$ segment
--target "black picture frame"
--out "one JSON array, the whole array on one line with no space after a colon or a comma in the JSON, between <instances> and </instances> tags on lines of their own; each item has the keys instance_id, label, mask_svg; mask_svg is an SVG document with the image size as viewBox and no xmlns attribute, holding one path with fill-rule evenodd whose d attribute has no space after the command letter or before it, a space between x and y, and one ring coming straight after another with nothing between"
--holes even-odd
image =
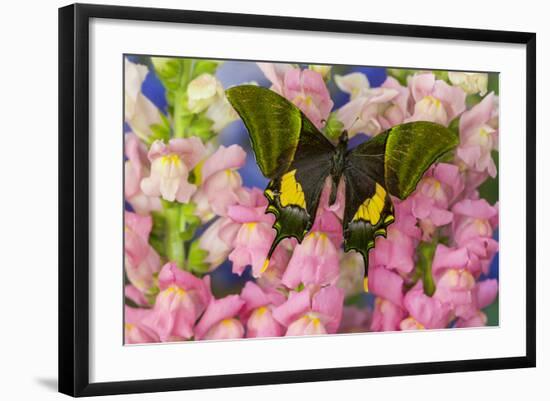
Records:
<instances>
[{"instance_id":1,"label":"black picture frame","mask_svg":"<svg viewBox=\"0 0 550 401\"><path fill-rule=\"evenodd\" d=\"M410 375L534 367L536 363L535 255L536 243L535 171L536 111L536 34L532 33L348 21L164 9L77 4L59 8L59 391L72 396L82 396L243 386ZM526 97L527 201L526 275L526 355L514 357L389 365L223 375L112 382L90 383L89 376L89 193L89 71L89 24L91 18L151 21L243 27L332 32L347 34L360 34L524 44L526 48Z\"/></svg>"}]
</instances>

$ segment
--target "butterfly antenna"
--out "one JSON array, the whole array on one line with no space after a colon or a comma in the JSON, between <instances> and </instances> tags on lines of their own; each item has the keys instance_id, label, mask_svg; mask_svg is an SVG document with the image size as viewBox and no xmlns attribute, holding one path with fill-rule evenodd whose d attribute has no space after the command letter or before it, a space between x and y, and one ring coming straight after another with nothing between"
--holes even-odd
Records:
<instances>
[{"instance_id":1,"label":"butterfly antenna","mask_svg":"<svg viewBox=\"0 0 550 401\"><path fill-rule=\"evenodd\" d=\"M358 116L351 125L348 129L347 131L349 132L357 122L360 118L359 116Z\"/></svg>"}]
</instances>

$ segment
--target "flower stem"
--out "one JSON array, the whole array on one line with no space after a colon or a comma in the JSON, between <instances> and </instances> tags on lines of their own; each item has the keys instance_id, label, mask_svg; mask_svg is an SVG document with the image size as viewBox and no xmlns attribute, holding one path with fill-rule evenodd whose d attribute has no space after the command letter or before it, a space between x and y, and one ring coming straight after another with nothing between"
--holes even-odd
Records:
<instances>
[{"instance_id":1,"label":"flower stem","mask_svg":"<svg viewBox=\"0 0 550 401\"><path fill-rule=\"evenodd\" d=\"M179 268L184 269L185 261L185 251L184 242L180 237L181 218L180 213L180 209L178 205L171 205L165 209L166 226L165 247L165 252L169 261L175 262Z\"/></svg>"},{"instance_id":2,"label":"flower stem","mask_svg":"<svg viewBox=\"0 0 550 401\"><path fill-rule=\"evenodd\" d=\"M187 126L185 116L189 112L187 108L187 87L192 78L193 68L193 61L185 59L182 60L180 76L180 82L175 94L174 105L174 138L182 138L186 137L186 130Z\"/></svg>"}]
</instances>

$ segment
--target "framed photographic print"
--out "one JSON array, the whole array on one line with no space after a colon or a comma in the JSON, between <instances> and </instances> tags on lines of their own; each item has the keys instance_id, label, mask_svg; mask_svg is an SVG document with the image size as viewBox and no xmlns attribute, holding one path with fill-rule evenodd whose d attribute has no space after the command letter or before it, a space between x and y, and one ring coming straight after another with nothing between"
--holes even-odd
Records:
<instances>
[{"instance_id":1,"label":"framed photographic print","mask_svg":"<svg viewBox=\"0 0 550 401\"><path fill-rule=\"evenodd\" d=\"M74 396L83 396L529 367L535 366L535 34L528 33L175 10L77 4L59 9L59 196L59 391Z\"/></svg>"}]
</instances>

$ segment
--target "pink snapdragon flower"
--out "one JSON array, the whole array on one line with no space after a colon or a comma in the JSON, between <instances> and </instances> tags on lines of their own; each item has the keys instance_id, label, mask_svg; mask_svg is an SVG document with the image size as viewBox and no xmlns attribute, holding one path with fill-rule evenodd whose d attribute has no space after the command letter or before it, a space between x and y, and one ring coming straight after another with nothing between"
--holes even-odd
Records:
<instances>
[{"instance_id":1,"label":"pink snapdragon flower","mask_svg":"<svg viewBox=\"0 0 550 401\"><path fill-rule=\"evenodd\" d=\"M124 215L125 231L124 229L125 239L124 243L125 269L128 278L134 286L143 292L150 288L153 284L153 274L160 270L160 258L156 251L150 246L148 242L153 223L151 216L143 216L130 212L125 211Z\"/></svg>"},{"instance_id":2,"label":"pink snapdragon flower","mask_svg":"<svg viewBox=\"0 0 550 401\"><path fill-rule=\"evenodd\" d=\"M148 157L151 162L151 172L149 177L145 178L141 181L141 187L144 193L149 196L159 196L168 201L175 201L187 203L196 190L196 186L188 182L189 171L194 168L205 155L206 150L200 139L196 137L184 138L186 139L179 138L171 139L168 144L158 140L152 144L148 154Z\"/></svg>"},{"instance_id":3,"label":"pink snapdragon flower","mask_svg":"<svg viewBox=\"0 0 550 401\"><path fill-rule=\"evenodd\" d=\"M498 205L492 206L484 199L466 199L457 203L452 209L455 216L453 223L454 242L459 246L467 249L470 260L469 269L477 276L478 272L482 272L487 273L492 259L498 250L498 242L492 238L494 229L498 223Z\"/></svg>"},{"instance_id":4,"label":"pink snapdragon flower","mask_svg":"<svg viewBox=\"0 0 550 401\"><path fill-rule=\"evenodd\" d=\"M434 73L418 73L409 78L408 84L414 104L413 115L405 121L432 121L447 126L456 117L465 110L466 106L465 102L466 96L465 92L459 87L454 87L441 80L436 80Z\"/></svg>"},{"instance_id":5,"label":"pink snapdragon flower","mask_svg":"<svg viewBox=\"0 0 550 401\"><path fill-rule=\"evenodd\" d=\"M456 323L455 327L474 327L485 326L487 323L487 317L481 309L485 308L493 303L496 298L498 291L498 282L494 279L489 279L477 283L473 293L474 297L474 301L472 304L472 308L469 314L465 314L463 318L459 318Z\"/></svg>"},{"instance_id":6,"label":"pink snapdragon flower","mask_svg":"<svg viewBox=\"0 0 550 401\"><path fill-rule=\"evenodd\" d=\"M238 203L240 195L242 191L242 178L236 170L244 165L246 158L246 152L238 145L233 145L226 147L222 145L217 150L195 169L195 173L197 178L196 183L199 187L197 191L192 198L193 202L197 205L197 214L203 221L207 221L215 215L222 216L226 215L228 206Z\"/></svg>"},{"instance_id":7,"label":"pink snapdragon flower","mask_svg":"<svg viewBox=\"0 0 550 401\"><path fill-rule=\"evenodd\" d=\"M432 263L432 274L435 280L438 281L448 268L467 269L469 262L468 249L459 247L457 248L447 246L442 244L438 244L435 251Z\"/></svg>"},{"instance_id":8,"label":"pink snapdragon flower","mask_svg":"<svg viewBox=\"0 0 550 401\"><path fill-rule=\"evenodd\" d=\"M230 123L239 117L225 96L224 88L219 80L213 74L203 73L194 79L189 83L187 88L188 102L187 106L192 113L200 113L204 111L206 115L213 123L211 128L214 132L219 133Z\"/></svg>"},{"instance_id":9,"label":"pink snapdragon flower","mask_svg":"<svg viewBox=\"0 0 550 401\"><path fill-rule=\"evenodd\" d=\"M332 179L329 175L327 178L320 196L318 207L318 215L325 212L331 212L342 221L344 213L345 207L345 180L341 179L338 185L337 190L336 198L335 202L331 205L329 205L330 195L332 188Z\"/></svg>"},{"instance_id":10,"label":"pink snapdragon flower","mask_svg":"<svg viewBox=\"0 0 550 401\"><path fill-rule=\"evenodd\" d=\"M448 325L451 315L451 309L449 305L442 302L438 299L434 297L427 296L424 292L421 281L414 287L408 291L404 298L403 305L410 315L400 323L401 330L430 329L444 328Z\"/></svg>"},{"instance_id":11,"label":"pink snapdragon flower","mask_svg":"<svg viewBox=\"0 0 550 401\"><path fill-rule=\"evenodd\" d=\"M284 86L284 81L286 73L296 68L290 64L282 63L256 63L265 76L272 84L271 89L279 94L283 95L285 89Z\"/></svg>"},{"instance_id":12,"label":"pink snapdragon flower","mask_svg":"<svg viewBox=\"0 0 550 401\"><path fill-rule=\"evenodd\" d=\"M410 92L408 88L403 86L393 77L388 77L380 87L397 91L397 95L392 100L388 107L384 109L379 118L380 123L383 129L385 130L404 122L406 118L410 116L408 109L408 105L410 101Z\"/></svg>"},{"instance_id":13,"label":"pink snapdragon flower","mask_svg":"<svg viewBox=\"0 0 550 401\"><path fill-rule=\"evenodd\" d=\"M288 266L282 278L282 283L289 288L296 288L301 282L305 285L319 285L334 284L338 277L339 269L339 254L337 249L324 232L314 231L307 234L301 244L297 245L288 264Z\"/></svg>"},{"instance_id":14,"label":"pink snapdragon flower","mask_svg":"<svg viewBox=\"0 0 550 401\"><path fill-rule=\"evenodd\" d=\"M332 212L320 210L313 226L302 242L296 246L288 264L287 268L282 278L282 283L289 288L295 288L301 283L307 286L311 285L322 286L329 284L334 284L338 278L339 270L339 248L343 240L342 225L340 221Z\"/></svg>"},{"instance_id":15,"label":"pink snapdragon flower","mask_svg":"<svg viewBox=\"0 0 550 401\"><path fill-rule=\"evenodd\" d=\"M124 79L124 93L125 121L136 135L142 140L146 140L152 134L151 125L162 123L161 114L157 108L141 91L141 87L148 73L148 67L134 63L125 58L124 63L125 70Z\"/></svg>"},{"instance_id":16,"label":"pink snapdragon flower","mask_svg":"<svg viewBox=\"0 0 550 401\"><path fill-rule=\"evenodd\" d=\"M129 299L137 305L141 307L150 305L149 304L149 303L145 297L142 291L141 291L133 285L129 284L124 287L124 292L125 298Z\"/></svg>"},{"instance_id":17,"label":"pink snapdragon flower","mask_svg":"<svg viewBox=\"0 0 550 401\"><path fill-rule=\"evenodd\" d=\"M436 284L436 291L434 294L434 298L450 306L453 309L455 316L468 318L471 314L473 306L473 292L475 288L475 280L471 273L465 269L460 269L452 268L446 270Z\"/></svg>"},{"instance_id":18,"label":"pink snapdragon flower","mask_svg":"<svg viewBox=\"0 0 550 401\"><path fill-rule=\"evenodd\" d=\"M400 323L404 318L406 313L403 308L381 297L377 297L375 300L375 308L372 316L371 331L379 332L380 331L395 331L400 330Z\"/></svg>"},{"instance_id":19,"label":"pink snapdragon flower","mask_svg":"<svg viewBox=\"0 0 550 401\"><path fill-rule=\"evenodd\" d=\"M392 78L388 78L380 88L371 88L367 78L364 74L356 72L343 76L335 75L335 82L340 89L350 95L350 101L337 111L337 117L344 125L350 136L360 132L369 135L375 135L382 131L402 122L407 115L407 104L409 96L409 91Z\"/></svg>"},{"instance_id":20,"label":"pink snapdragon flower","mask_svg":"<svg viewBox=\"0 0 550 401\"><path fill-rule=\"evenodd\" d=\"M368 286L368 290L374 294L387 300L398 306L402 306L403 298L403 289L404 279L398 274L382 266L373 266L369 266Z\"/></svg>"},{"instance_id":21,"label":"pink snapdragon flower","mask_svg":"<svg viewBox=\"0 0 550 401\"><path fill-rule=\"evenodd\" d=\"M244 327L237 317L245 302L237 295L230 295L220 299L216 299L212 298L204 314L195 328L196 339L201 340L208 340L229 339L242 338L244 335Z\"/></svg>"},{"instance_id":22,"label":"pink snapdragon flower","mask_svg":"<svg viewBox=\"0 0 550 401\"><path fill-rule=\"evenodd\" d=\"M327 286L314 293L306 288L299 292L292 291L289 295L288 300L284 303L276 308L273 313L274 318L286 327L286 336L308 335L319 334L332 334L337 331L341 320L344 296L343 290L334 286Z\"/></svg>"},{"instance_id":23,"label":"pink snapdragon flower","mask_svg":"<svg viewBox=\"0 0 550 401\"><path fill-rule=\"evenodd\" d=\"M285 272L294 249L297 243L296 239L292 238L287 238L280 242L270 259L268 265L260 271L260 276L256 278L256 283L261 287L265 289L283 289L282 278Z\"/></svg>"},{"instance_id":24,"label":"pink snapdragon flower","mask_svg":"<svg viewBox=\"0 0 550 401\"><path fill-rule=\"evenodd\" d=\"M445 245L439 244L436 249L432 265L432 271L436 284L436 290L433 297L451 308L456 316L461 317L469 317L474 300L473 292L475 288L476 282L474 277L468 268L469 260L468 253L465 248L461 248L455 249L446 247Z\"/></svg>"},{"instance_id":25,"label":"pink snapdragon flower","mask_svg":"<svg viewBox=\"0 0 550 401\"><path fill-rule=\"evenodd\" d=\"M287 64L261 63L257 63L264 74L272 83L271 89L288 99L301 109L302 111L317 128L321 128L327 120L333 105L330 95L322 76L319 72L308 69L295 68Z\"/></svg>"},{"instance_id":26,"label":"pink snapdragon flower","mask_svg":"<svg viewBox=\"0 0 550 401\"><path fill-rule=\"evenodd\" d=\"M420 237L420 231L417 225L417 221L412 212L413 201L409 198L404 201L394 200L394 204L395 222L387 228L387 237L377 237L376 242L376 247L369 252L369 263L373 266L383 266L388 269L393 269L402 274L410 273L414 269L415 263L414 257L417 244Z\"/></svg>"},{"instance_id":27,"label":"pink snapdragon flower","mask_svg":"<svg viewBox=\"0 0 550 401\"><path fill-rule=\"evenodd\" d=\"M240 275L248 265L252 265L252 273L256 278L261 276L268 270L280 264L286 265L288 258L286 249L280 244L266 265L267 256L272 243L275 238L276 232L272 227L274 215L264 213L268 202L262 193L258 188L243 191L239 204L228 206L228 216L238 227L237 231L232 225L230 232L224 232L221 237L233 245L233 250L229 255L229 260L233 262L233 272Z\"/></svg>"},{"instance_id":28,"label":"pink snapdragon flower","mask_svg":"<svg viewBox=\"0 0 550 401\"><path fill-rule=\"evenodd\" d=\"M210 277L206 276L201 280L192 274L178 268L175 263L170 262L163 266L158 278L160 292L157 296L152 313L144 320L144 324L157 332L161 341L176 341L189 339L193 337L195 323L208 304L212 296L210 290Z\"/></svg>"},{"instance_id":29,"label":"pink snapdragon flower","mask_svg":"<svg viewBox=\"0 0 550 401\"><path fill-rule=\"evenodd\" d=\"M284 303L286 299L284 295L273 289L263 289L252 281L247 282L240 295L245 304L241 312L241 321L246 322L246 336L250 338L255 337L274 337L281 336L283 332L283 327L273 316L273 312L274 308Z\"/></svg>"},{"instance_id":30,"label":"pink snapdragon flower","mask_svg":"<svg viewBox=\"0 0 550 401\"><path fill-rule=\"evenodd\" d=\"M140 187L140 183L143 178L149 174L149 161L147 158L147 147L132 133L125 134L125 154L127 158L124 169L125 176L124 185L125 200L130 204L136 213L143 215L147 215L152 211L161 209L160 197L151 197L144 194Z\"/></svg>"},{"instance_id":31,"label":"pink snapdragon flower","mask_svg":"<svg viewBox=\"0 0 550 401\"><path fill-rule=\"evenodd\" d=\"M151 313L151 309L133 308L125 305L124 312L124 344L133 344L152 343L159 342L159 338L155 331L142 323Z\"/></svg>"},{"instance_id":32,"label":"pink snapdragon flower","mask_svg":"<svg viewBox=\"0 0 550 401\"><path fill-rule=\"evenodd\" d=\"M232 250L231 242L227 242L224 237L232 238L238 229L238 225L233 223L232 220L226 217L222 217L218 219L207 228L199 238L199 248L208 252L208 254L204 261L210 265L208 272L215 269L225 261Z\"/></svg>"},{"instance_id":33,"label":"pink snapdragon flower","mask_svg":"<svg viewBox=\"0 0 550 401\"><path fill-rule=\"evenodd\" d=\"M343 289L346 297L362 293L364 290L363 280L364 282L364 263L362 255L358 252L353 251L344 252L343 249L340 249L339 271L337 285L338 287Z\"/></svg>"},{"instance_id":34,"label":"pink snapdragon flower","mask_svg":"<svg viewBox=\"0 0 550 401\"><path fill-rule=\"evenodd\" d=\"M394 269L399 272L408 273L413 270L415 262L414 258L417 241L413 237L406 235L399 227L389 226L387 232L387 237L378 237L376 240L376 245L374 249L369 252L369 264L373 266L384 266L388 269Z\"/></svg>"},{"instance_id":35,"label":"pink snapdragon flower","mask_svg":"<svg viewBox=\"0 0 550 401\"><path fill-rule=\"evenodd\" d=\"M495 95L490 92L481 102L462 114L459 125L460 139L460 143L457 149L457 156L467 167L467 168L479 173L485 173L493 177L497 174L496 166L490 153L498 148L498 130L493 121L498 109Z\"/></svg>"},{"instance_id":36,"label":"pink snapdragon flower","mask_svg":"<svg viewBox=\"0 0 550 401\"><path fill-rule=\"evenodd\" d=\"M453 225L454 237L456 243L460 245L465 245L473 239L480 237L492 237L494 227L493 225L499 221L494 218L498 216L498 206L492 206L484 199L464 199L456 204L453 208L453 212L457 215Z\"/></svg>"},{"instance_id":37,"label":"pink snapdragon flower","mask_svg":"<svg viewBox=\"0 0 550 401\"><path fill-rule=\"evenodd\" d=\"M454 214L448 209L462 192L464 188L464 184L458 167L454 165L445 163L439 163L428 170L417 186L416 190L412 196L412 212L414 216L420 220L420 226L422 229L424 241L430 241L433 234L436 228L451 223Z\"/></svg>"},{"instance_id":38,"label":"pink snapdragon flower","mask_svg":"<svg viewBox=\"0 0 550 401\"><path fill-rule=\"evenodd\" d=\"M437 246L432 265L432 271L436 284L436 291L433 297L438 299L452 307L455 315L467 320L477 314L477 310L486 306L485 300L491 297L486 295L498 286L497 282L492 280L487 280L487 287L483 287L479 293L480 302L478 302L478 290L475 278L481 274L481 265L478 257L467 248L463 247L455 248L450 248L441 244Z\"/></svg>"}]
</instances>

